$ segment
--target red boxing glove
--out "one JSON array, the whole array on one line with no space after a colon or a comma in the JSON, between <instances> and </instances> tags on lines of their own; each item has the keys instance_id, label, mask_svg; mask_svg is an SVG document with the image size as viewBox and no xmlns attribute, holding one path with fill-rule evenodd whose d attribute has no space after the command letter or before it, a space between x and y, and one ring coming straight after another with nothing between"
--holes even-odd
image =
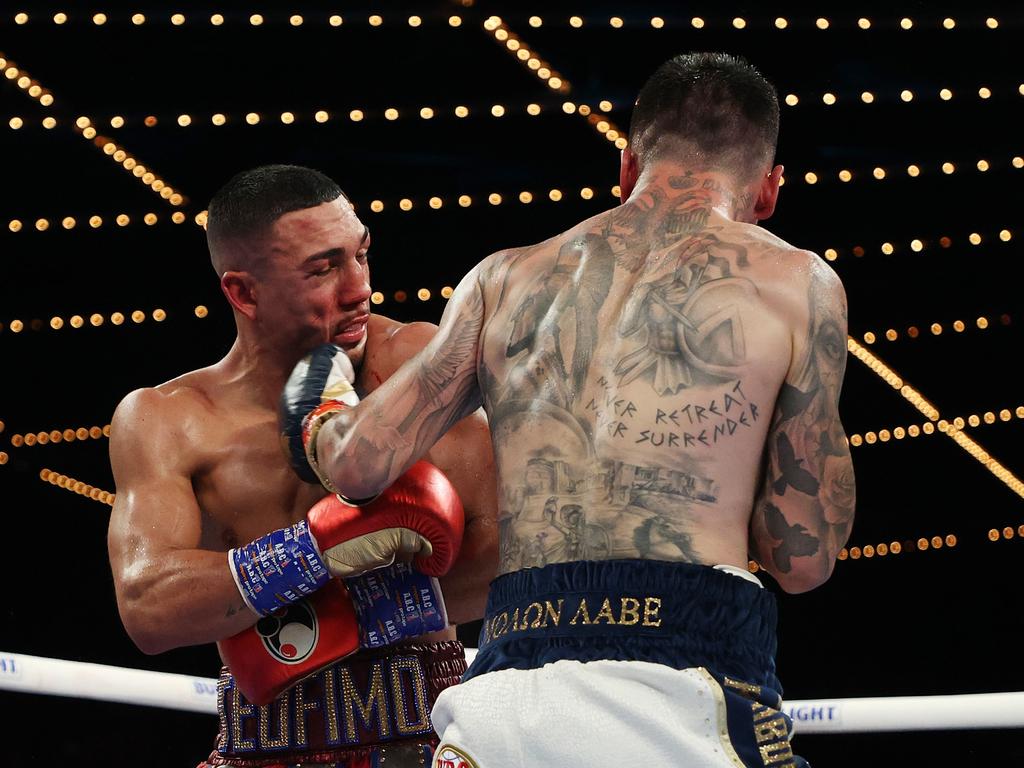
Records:
<instances>
[{"instance_id":1,"label":"red boxing glove","mask_svg":"<svg viewBox=\"0 0 1024 768\"><path fill-rule=\"evenodd\" d=\"M326 497L315 505L307 515L310 530L332 575L346 577L391 564L398 553L419 553L413 562L417 570L429 576L442 576L451 568L460 549L464 528L464 511L457 493L444 473L426 461L419 461L372 502L364 506L349 506L334 496Z\"/></svg>"}]
</instances>

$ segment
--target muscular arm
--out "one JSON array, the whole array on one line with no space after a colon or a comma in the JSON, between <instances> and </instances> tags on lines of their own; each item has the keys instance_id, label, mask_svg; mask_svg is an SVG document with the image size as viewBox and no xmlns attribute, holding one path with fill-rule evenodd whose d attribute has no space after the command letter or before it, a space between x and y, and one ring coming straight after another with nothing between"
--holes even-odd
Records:
<instances>
[{"instance_id":1,"label":"muscular arm","mask_svg":"<svg viewBox=\"0 0 1024 768\"><path fill-rule=\"evenodd\" d=\"M477 377L477 363L481 328L484 320L484 306L478 266L463 279L449 302L436 334L426 346L356 407L329 420L319 432L316 448L320 466L344 496L351 498L367 498L375 495L388 486L420 458L456 423L478 409L482 402Z\"/></svg>"},{"instance_id":2,"label":"muscular arm","mask_svg":"<svg viewBox=\"0 0 1024 768\"><path fill-rule=\"evenodd\" d=\"M795 333L793 361L777 400L766 447L764 480L750 524L751 552L786 592L804 592L824 583L831 574L838 553L848 538L854 515L855 493L852 460L837 408L846 362L847 317L845 296L839 280L831 270L819 264L812 269L808 299L809 317L805 330Z\"/></svg>"},{"instance_id":3,"label":"muscular arm","mask_svg":"<svg viewBox=\"0 0 1024 768\"><path fill-rule=\"evenodd\" d=\"M120 616L129 635L142 652L153 655L176 647L212 642L236 633L255 623L257 617L246 607L234 583L224 553L198 549L201 532L201 513L191 485L190 453L180 406L155 390L139 390L126 397L113 416L110 451L117 492L108 530L108 547Z\"/></svg>"},{"instance_id":4,"label":"muscular arm","mask_svg":"<svg viewBox=\"0 0 1024 768\"><path fill-rule=\"evenodd\" d=\"M492 446L486 418L482 410L478 410L454 425L428 452L426 458L445 473L457 491L465 511L465 529L459 556L449 573L441 579L446 608L451 622L457 624L483 617L489 583L496 575L498 562L497 506L497 485ZM414 323L400 328L387 343L389 348L384 370L378 370L384 378L390 377L403 363L423 349L437 333L437 327L428 323Z\"/></svg>"}]
</instances>

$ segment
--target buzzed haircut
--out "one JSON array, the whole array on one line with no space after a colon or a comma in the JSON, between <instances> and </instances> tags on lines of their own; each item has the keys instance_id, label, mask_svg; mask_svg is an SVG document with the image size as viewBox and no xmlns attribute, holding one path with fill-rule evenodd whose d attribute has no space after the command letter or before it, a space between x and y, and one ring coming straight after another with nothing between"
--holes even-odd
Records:
<instances>
[{"instance_id":1,"label":"buzzed haircut","mask_svg":"<svg viewBox=\"0 0 1024 768\"><path fill-rule=\"evenodd\" d=\"M630 124L630 146L642 164L671 157L709 168L717 168L748 177L771 165L774 158L779 128L779 106L775 89L756 68L740 57L722 53L701 52L679 55L663 63L647 81L639 93Z\"/></svg>"},{"instance_id":2,"label":"buzzed haircut","mask_svg":"<svg viewBox=\"0 0 1024 768\"><path fill-rule=\"evenodd\" d=\"M207 240L213 265L218 274L231 269L255 269L258 265L236 263L238 252L246 249L232 248L232 244L264 236L278 218L287 213L314 207L343 197L348 200L337 183L319 171L301 166L277 164L258 167L236 174L214 195L208 207Z\"/></svg>"}]
</instances>

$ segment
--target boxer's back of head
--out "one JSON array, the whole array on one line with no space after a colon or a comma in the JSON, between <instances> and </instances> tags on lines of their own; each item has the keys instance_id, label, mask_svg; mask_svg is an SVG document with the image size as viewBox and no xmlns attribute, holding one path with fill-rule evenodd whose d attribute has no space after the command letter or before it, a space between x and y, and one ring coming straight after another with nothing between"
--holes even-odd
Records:
<instances>
[{"instance_id":1,"label":"boxer's back of head","mask_svg":"<svg viewBox=\"0 0 1024 768\"><path fill-rule=\"evenodd\" d=\"M287 165L267 165L244 171L235 175L215 194L208 207L207 240L214 269L220 275L229 270L258 271L260 249L248 247L253 241L265 236L278 218L287 213L317 206L345 196L338 184L321 172L301 166Z\"/></svg>"},{"instance_id":2,"label":"boxer's back of head","mask_svg":"<svg viewBox=\"0 0 1024 768\"><path fill-rule=\"evenodd\" d=\"M774 157L779 127L779 108L775 89L754 67L741 58L721 53L692 53L674 57L660 66L641 89L632 116L630 127L630 147L643 167L663 159L691 165L696 169L724 170L740 177L750 177L770 167Z\"/></svg>"}]
</instances>

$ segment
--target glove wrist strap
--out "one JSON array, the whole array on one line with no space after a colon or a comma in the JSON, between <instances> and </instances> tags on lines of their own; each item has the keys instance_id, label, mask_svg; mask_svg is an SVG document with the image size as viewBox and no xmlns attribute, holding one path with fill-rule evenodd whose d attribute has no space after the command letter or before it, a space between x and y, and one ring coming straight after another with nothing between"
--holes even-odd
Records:
<instances>
[{"instance_id":1,"label":"glove wrist strap","mask_svg":"<svg viewBox=\"0 0 1024 768\"><path fill-rule=\"evenodd\" d=\"M442 630L448 625L446 612L438 580L420 573L404 562L344 580L359 619L360 646L364 648L378 648L411 639L432 632Z\"/></svg>"},{"instance_id":2,"label":"glove wrist strap","mask_svg":"<svg viewBox=\"0 0 1024 768\"><path fill-rule=\"evenodd\" d=\"M331 576L306 521L302 520L293 526L274 531L228 553L229 566L236 585L249 608L259 615L268 615L277 609L295 602L311 594L329 580Z\"/></svg>"}]
</instances>

